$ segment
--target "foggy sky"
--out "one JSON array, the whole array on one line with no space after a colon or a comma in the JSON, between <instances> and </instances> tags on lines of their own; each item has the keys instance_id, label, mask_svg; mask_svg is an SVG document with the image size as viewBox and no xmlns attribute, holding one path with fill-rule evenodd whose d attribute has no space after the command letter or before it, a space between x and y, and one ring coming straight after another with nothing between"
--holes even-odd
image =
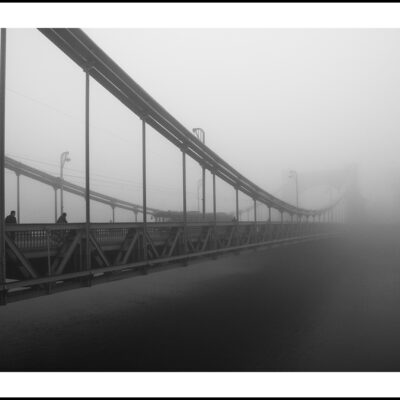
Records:
<instances>
[{"instance_id":1,"label":"foggy sky","mask_svg":"<svg viewBox=\"0 0 400 400\"><path fill-rule=\"evenodd\" d=\"M400 174L399 147L400 60L398 48L400 33L398 29L97 29L86 29L86 33L140 85L187 128L202 127L206 133L206 144L241 173L266 190L279 197L290 194L285 200L293 202L293 190L281 189L294 184L285 177L290 169L297 170L300 179L313 171L338 170L354 164L358 167L361 189L371 213L386 211L386 217L392 217L400 200L399 182ZM84 72L39 32L32 29L9 29L7 39L6 126L6 154L30 165L58 175L60 154L68 149L72 161L65 165L65 179L84 185ZM91 189L141 204L141 124L138 118L92 80L91 85ZM181 152L156 132L148 128L148 206L174 210L182 208ZM54 210L52 189L22 176L21 222L52 222ZM200 166L188 157L188 209L197 210L197 183L201 176ZM233 189L217 179L217 211L233 212L235 199ZM65 207L71 221L84 221L84 200L65 193ZM301 207L325 206L329 199L325 188L311 194L303 193L300 198ZM6 212L16 208L15 174L6 171ZM110 207L93 204L92 221L110 221ZM212 211L211 180L207 173L207 210ZM117 220L134 220L130 212L117 211ZM241 194L240 205L244 209L251 204L251 200Z\"/></svg>"}]
</instances>

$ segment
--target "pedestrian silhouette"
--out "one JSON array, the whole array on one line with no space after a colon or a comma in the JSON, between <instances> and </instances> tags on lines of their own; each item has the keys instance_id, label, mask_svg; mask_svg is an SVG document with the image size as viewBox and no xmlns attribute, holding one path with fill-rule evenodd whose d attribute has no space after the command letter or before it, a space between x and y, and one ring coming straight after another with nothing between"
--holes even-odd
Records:
<instances>
[{"instance_id":1,"label":"pedestrian silhouette","mask_svg":"<svg viewBox=\"0 0 400 400\"><path fill-rule=\"evenodd\" d=\"M60 245L62 244L67 234L67 230L63 230L59 231L54 231L53 234L53 239ZM68 222L66 219L67 214L64 212L63 212L56 222L58 224L67 224Z\"/></svg>"},{"instance_id":2,"label":"pedestrian silhouette","mask_svg":"<svg viewBox=\"0 0 400 400\"><path fill-rule=\"evenodd\" d=\"M59 224L68 223L66 219L67 214L64 211L61 216L57 219L57 223Z\"/></svg>"},{"instance_id":3,"label":"pedestrian silhouette","mask_svg":"<svg viewBox=\"0 0 400 400\"><path fill-rule=\"evenodd\" d=\"M8 224L16 224L17 222L17 220L15 216L16 212L14 210L12 211L11 211L9 215L5 218L5 223ZM15 240L15 232L8 232L8 236L13 240Z\"/></svg>"},{"instance_id":4,"label":"pedestrian silhouette","mask_svg":"<svg viewBox=\"0 0 400 400\"><path fill-rule=\"evenodd\" d=\"M17 222L17 220L15 216L16 212L15 211L11 211L9 215L6 217L5 222L7 224L16 224Z\"/></svg>"}]
</instances>

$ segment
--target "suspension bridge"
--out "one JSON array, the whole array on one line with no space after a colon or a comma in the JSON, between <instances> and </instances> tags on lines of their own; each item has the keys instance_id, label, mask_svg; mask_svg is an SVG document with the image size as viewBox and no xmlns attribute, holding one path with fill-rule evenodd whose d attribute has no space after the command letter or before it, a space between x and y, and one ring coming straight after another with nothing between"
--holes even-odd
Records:
<instances>
[{"instance_id":1,"label":"suspension bridge","mask_svg":"<svg viewBox=\"0 0 400 400\"><path fill-rule=\"evenodd\" d=\"M82 69L85 77L85 186L78 185L5 156L5 137L6 29L1 29L0 98L0 239L0 302L4 305L10 302L161 270L175 265L187 265L191 260L262 247L287 245L330 238L338 233L346 219L346 197L352 182L348 180L343 182L340 196L327 206L316 209L301 208L272 195L241 174L186 128L140 86L92 40L81 29L38 29L42 34ZM142 124L142 204L137 204L90 189L90 80L96 81L140 119ZM17 179L17 203L19 216L20 190L19 177L22 175L54 188L54 219L57 220L57 190L61 189L85 199L85 222L65 224L5 224L5 168L15 172ZM180 150L182 166L182 197L183 209L174 213L147 205L147 156L146 129L148 125ZM201 211L195 216L187 207L187 183L186 164L188 156L199 164L202 170L201 191ZM223 219L217 211L216 177L234 188L236 206L233 220ZM91 200L108 205L114 211L111 223L95 223L91 221ZM253 217L251 221L241 221L239 192L251 198ZM132 211L136 217L134 222L115 222L114 212L116 208ZM212 213L206 213L206 172L212 176ZM267 207L269 216L262 221L257 211L260 205ZM278 220L271 217L273 209L279 216Z\"/></svg>"}]
</instances>

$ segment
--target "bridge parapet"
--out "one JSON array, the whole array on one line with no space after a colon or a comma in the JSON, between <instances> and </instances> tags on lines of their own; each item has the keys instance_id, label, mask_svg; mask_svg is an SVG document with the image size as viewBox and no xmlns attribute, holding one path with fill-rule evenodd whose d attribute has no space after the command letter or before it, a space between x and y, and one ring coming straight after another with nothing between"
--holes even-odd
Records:
<instances>
[{"instance_id":1,"label":"bridge parapet","mask_svg":"<svg viewBox=\"0 0 400 400\"><path fill-rule=\"evenodd\" d=\"M13 300L32 295L47 294L81 282L84 276L84 282L111 279L121 276L122 272L130 274L147 272L157 268L179 262L187 263L190 259L208 256L215 256L232 251L240 251L263 246L274 246L324 238L332 235L332 224L322 223L267 222L218 222L217 224L204 222L190 223L185 225L181 223L148 223L145 230L143 223L94 223L89 225L89 238L86 237L86 224L79 223L63 224L23 224L6 226L6 282L3 288L2 298ZM91 265L85 265L87 240L89 240Z\"/></svg>"}]
</instances>

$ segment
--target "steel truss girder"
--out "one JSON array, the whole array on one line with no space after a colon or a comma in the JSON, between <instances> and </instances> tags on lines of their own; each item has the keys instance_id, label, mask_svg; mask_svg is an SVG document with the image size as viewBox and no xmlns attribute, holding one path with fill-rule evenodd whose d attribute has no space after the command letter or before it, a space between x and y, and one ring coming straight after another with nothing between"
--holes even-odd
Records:
<instances>
[{"instance_id":1,"label":"steel truss girder","mask_svg":"<svg viewBox=\"0 0 400 400\"><path fill-rule=\"evenodd\" d=\"M69 234L65 236L62 244L57 255L55 257L51 266L51 273L62 274L75 249L80 242L82 237L82 233L78 230L72 240L68 244L67 240L70 238Z\"/></svg>"},{"instance_id":2,"label":"steel truss girder","mask_svg":"<svg viewBox=\"0 0 400 400\"><path fill-rule=\"evenodd\" d=\"M162 257L166 256L171 257L175 249L178 242L178 240L181 234L181 230L179 228L177 229L172 229L170 234L165 243L161 254Z\"/></svg>"},{"instance_id":3,"label":"steel truss girder","mask_svg":"<svg viewBox=\"0 0 400 400\"><path fill-rule=\"evenodd\" d=\"M22 253L18 247L16 245L13 240L9 238L6 233L4 240L7 246L18 259L22 264L23 269L22 267L21 271L23 275L27 278L37 278L38 276L36 272L29 261Z\"/></svg>"},{"instance_id":4,"label":"steel truss girder","mask_svg":"<svg viewBox=\"0 0 400 400\"><path fill-rule=\"evenodd\" d=\"M89 237L90 241L94 247L104 266L107 267L111 267L111 265L106 256L101 248L101 247L97 241L91 233L89 233Z\"/></svg>"},{"instance_id":5,"label":"steel truss girder","mask_svg":"<svg viewBox=\"0 0 400 400\"><path fill-rule=\"evenodd\" d=\"M214 257L227 252L238 252L248 249L255 249L259 246L275 246L317 239L331 236L326 233L310 235L310 229L321 232L326 230L325 225L317 225L312 227L308 224L257 224L247 223L231 224L222 225L206 225L198 224L188 225L187 248L182 246L183 234L185 226L170 224L166 232L166 224L152 225L146 240L151 259L145 258L140 241L144 239L143 231L135 224L131 224L132 230L124 236L111 236L124 243L120 247L119 263L109 263L107 251L115 251L110 247L106 250L102 245L102 241L109 246L109 242L104 236L104 228L102 224L94 224L97 228L91 227L89 238L91 245L91 252L96 251L99 265L86 267L69 263L77 247L85 248L81 241L85 240L83 227L78 224L70 224L58 257L54 257L53 270L49 269L50 273L40 276L26 273L21 281L9 282L0 288L0 303L4 304L12 298L18 295L17 288L24 287L33 295L37 292L46 293L57 292L65 285L82 282L94 281L101 278L105 281L123 276L127 273L141 273L153 270L157 266L179 262L186 264L191 258L210 256ZM55 224L45 226L45 231L50 232L64 230ZM8 228L10 232L17 232L23 230L21 226ZM132 260L129 255L136 247L138 255ZM66 265L74 267L66 272ZM214 246L218 235L218 247ZM162 241L167 233L167 241ZM95 232L98 228L101 235ZM18 254L23 255L19 248ZM34 227L38 232L38 225ZM155 233L159 227L159 234ZM83 258L81 253L79 261ZM33 288L40 289L35 292Z\"/></svg>"},{"instance_id":6,"label":"steel truss girder","mask_svg":"<svg viewBox=\"0 0 400 400\"><path fill-rule=\"evenodd\" d=\"M123 241L114 261L114 265L122 264L126 264L127 263L132 252L139 239L139 235L138 231L134 229L130 229L127 234Z\"/></svg>"},{"instance_id":7,"label":"steel truss girder","mask_svg":"<svg viewBox=\"0 0 400 400\"><path fill-rule=\"evenodd\" d=\"M147 231L145 234L147 248L146 248L148 256L149 256L153 255L152 259L157 258L159 258L159 254L153 240ZM144 234L142 233L141 233L142 235ZM151 251L151 252L149 251L150 249ZM153 254L150 253L153 252Z\"/></svg>"},{"instance_id":8,"label":"steel truss girder","mask_svg":"<svg viewBox=\"0 0 400 400\"><path fill-rule=\"evenodd\" d=\"M133 223L123 227L128 230L125 236L113 235L113 229L107 224L91 224L89 237L90 247L90 253L94 252L98 265L94 268L111 268L117 265L124 265L133 262L141 262L146 251L149 261L163 258L170 259L185 254L199 254L220 249L228 249L237 246L245 246L260 243L272 242L316 234L318 226L304 223L296 223L273 224L269 223L244 223L211 225L203 224L184 225L176 224L150 224L146 234L140 224ZM32 229L39 241L43 244L43 232L47 232L47 257L49 261L49 274L63 274L68 263L79 245L80 249L79 266L76 256L74 270L81 270L83 242L86 238L82 224L68 224L68 228L61 227L57 224L40 226L36 225L27 225L27 229ZM18 249L16 244L7 236L7 242L10 248L17 256L25 268L24 279L39 277L31 265L25 254L36 257L30 248ZM23 224L7 228L8 232L25 232ZM54 256L56 242L49 246L51 238L62 238L61 245L58 245L58 250ZM108 251L114 251L117 244L119 247L112 263ZM115 244L111 244L110 239L106 239L108 231ZM29 242L33 249L38 248L35 242ZM146 250L142 246L142 241L146 241ZM136 248L135 258L130 257ZM120 229L119 224L114 224ZM319 228L325 229L324 225Z\"/></svg>"}]
</instances>

